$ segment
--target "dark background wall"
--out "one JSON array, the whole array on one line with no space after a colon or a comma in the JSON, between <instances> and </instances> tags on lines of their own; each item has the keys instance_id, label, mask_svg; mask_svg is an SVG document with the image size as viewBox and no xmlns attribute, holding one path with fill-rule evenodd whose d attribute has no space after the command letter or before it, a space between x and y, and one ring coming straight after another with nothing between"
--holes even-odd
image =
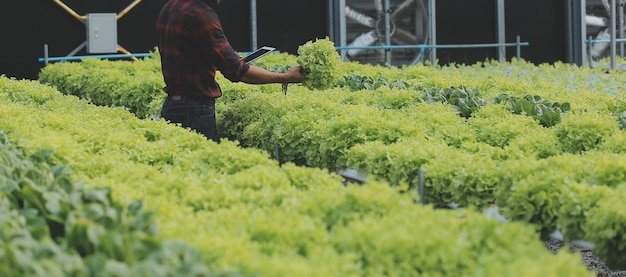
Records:
<instances>
[{"instance_id":1,"label":"dark background wall","mask_svg":"<svg viewBox=\"0 0 626 277\"><path fill-rule=\"evenodd\" d=\"M564 1L527 0L523 1L505 1L505 23L506 43L514 43L519 35L522 42L529 42L529 46L521 46L521 58L536 63L552 63L558 61L565 61L566 46L565 6ZM437 5L437 44L474 44L497 43L497 31L496 0L438 0ZM437 56L440 63L444 63L471 64L489 59L498 59L498 53L496 48L468 48L464 49L437 49ZM516 49L512 47L506 47L507 60L516 56Z\"/></svg>"},{"instance_id":2,"label":"dark background wall","mask_svg":"<svg viewBox=\"0 0 626 277\"><path fill-rule=\"evenodd\" d=\"M530 45L522 47L521 52L521 56L525 59L537 63L553 63L559 61L566 61L567 46L566 33L566 22L565 1L526 0L524 1L506 1L505 9L506 17L506 32L507 42L515 42L517 34L521 40L529 42ZM515 56L515 48L509 48L506 53L509 58Z\"/></svg>"},{"instance_id":3,"label":"dark background wall","mask_svg":"<svg viewBox=\"0 0 626 277\"><path fill-rule=\"evenodd\" d=\"M84 24L73 17L51 0L5 1L0 13L0 74L18 78L36 79L43 64L37 60L44 55L43 45L48 44L50 57L65 56L86 40ZM522 57L531 62L538 63L563 61L566 53L564 7L563 1L526 0L522 1L506 1L506 26L507 42L514 42L517 35L524 41L530 42L530 46L522 47ZM327 36L329 31L327 1L321 0L257 0L257 13L258 46L271 45L284 52L296 53L298 46L310 40ZM437 0L437 44L496 43L497 39L495 0ZM143 53L151 51L156 46L154 24L160 8L168 0L144 0L118 21L118 44L132 53ZM226 0L218 9L226 34L237 51L251 51L250 0ZM81 15L92 13L119 13L134 0L63 0L65 4ZM439 62L471 63L498 58L495 48L478 49L437 49ZM515 56L515 48L507 48L508 58ZM86 55L84 49L76 55Z\"/></svg>"},{"instance_id":4,"label":"dark background wall","mask_svg":"<svg viewBox=\"0 0 626 277\"><path fill-rule=\"evenodd\" d=\"M445 0L443 1L437 1L437 44L474 44L493 43L497 42L496 13L495 0L474 0L470 1L458 0ZM452 63L465 64L472 64L478 61L483 61L488 58L496 58L497 53L495 48L465 48L461 49L441 48L437 50L437 56L440 64Z\"/></svg>"},{"instance_id":5,"label":"dark background wall","mask_svg":"<svg viewBox=\"0 0 626 277\"><path fill-rule=\"evenodd\" d=\"M42 65L37 59L44 56L43 44L48 44L50 57L65 56L86 40L85 27L83 23L72 16L51 0L22 0L5 2L0 15L0 25L3 42L0 46L0 73L11 77L35 79ZM154 23L160 7L166 0L151 0L142 2L118 21L118 44L131 52L147 52L153 49L155 45ZM130 4L132 0L125 1L95 0L64 0L63 2L78 14L83 15L90 13L119 13ZM84 50L76 55L85 54Z\"/></svg>"},{"instance_id":6,"label":"dark background wall","mask_svg":"<svg viewBox=\"0 0 626 277\"><path fill-rule=\"evenodd\" d=\"M21 0L4 2L0 14L0 73L10 77L36 79L39 71L43 65L38 59L44 57L44 44L48 44L49 57L65 57L86 40L85 24L75 18L51 0ZM318 0L257 0L257 14L258 46L271 45L284 52L296 53L298 46L317 37L326 37L328 28L326 19L327 2ZM154 25L161 7L168 0L144 0L117 21L118 45L133 53L145 53L153 50L156 45ZM236 51L251 51L251 32L249 0L226 0L218 8L225 32ZM62 0L66 5L80 15L91 13L120 13L134 0ZM75 55L88 55L84 49Z\"/></svg>"}]
</instances>

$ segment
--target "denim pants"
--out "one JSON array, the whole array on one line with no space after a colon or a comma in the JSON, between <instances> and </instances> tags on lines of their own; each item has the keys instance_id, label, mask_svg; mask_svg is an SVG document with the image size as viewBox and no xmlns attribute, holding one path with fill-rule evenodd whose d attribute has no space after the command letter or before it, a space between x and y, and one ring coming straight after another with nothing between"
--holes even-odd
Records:
<instances>
[{"instance_id":1,"label":"denim pants","mask_svg":"<svg viewBox=\"0 0 626 277\"><path fill-rule=\"evenodd\" d=\"M217 132L215 109L215 100L211 98L206 98L182 96L181 99L174 100L172 97L167 97L163 105L160 117L172 123L177 123L184 127L195 131L216 142L220 141Z\"/></svg>"}]
</instances>

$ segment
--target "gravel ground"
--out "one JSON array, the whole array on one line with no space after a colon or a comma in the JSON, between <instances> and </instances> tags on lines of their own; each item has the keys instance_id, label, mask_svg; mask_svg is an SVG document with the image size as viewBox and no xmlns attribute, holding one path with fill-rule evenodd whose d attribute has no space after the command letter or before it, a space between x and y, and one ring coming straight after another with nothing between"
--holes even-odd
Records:
<instances>
[{"instance_id":1,"label":"gravel ground","mask_svg":"<svg viewBox=\"0 0 626 277\"><path fill-rule=\"evenodd\" d=\"M573 252L581 252L582 254L583 263L592 271L596 272L598 277L626 277L626 271L621 271L611 270L597 257L593 255L592 251L574 246L569 245L569 250ZM554 252L567 245L563 241L552 239L551 240L545 241L544 244L549 251Z\"/></svg>"}]
</instances>

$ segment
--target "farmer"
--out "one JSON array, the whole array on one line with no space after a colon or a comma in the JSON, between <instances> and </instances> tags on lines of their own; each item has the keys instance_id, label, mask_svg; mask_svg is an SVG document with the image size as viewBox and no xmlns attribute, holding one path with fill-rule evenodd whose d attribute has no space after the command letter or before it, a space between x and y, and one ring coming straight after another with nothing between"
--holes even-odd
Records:
<instances>
[{"instance_id":1,"label":"farmer","mask_svg":"<svg viewBox=\"0 0 626 277\"><path fill-rule=\"evenodd\" d=\"M218 16L215 11L216 6L224 0L169 0L162 9L158 17L156 24L158 50L161 58L162 73L165 83L164 91L168 94L162 107L161 117L173 123L180 123L183 127L190 128L216 142L220 140L217 133L215 110L215 99L220 97L222 93L220 86L215 80L216 70L220 71L224 77L233 82L242 82L250 84L289 83L299 83L306 79L299 66L293 67L284 73L271 72L259 67L245 63L232 47L224 33Z\"/></svg>"}]
</instances>

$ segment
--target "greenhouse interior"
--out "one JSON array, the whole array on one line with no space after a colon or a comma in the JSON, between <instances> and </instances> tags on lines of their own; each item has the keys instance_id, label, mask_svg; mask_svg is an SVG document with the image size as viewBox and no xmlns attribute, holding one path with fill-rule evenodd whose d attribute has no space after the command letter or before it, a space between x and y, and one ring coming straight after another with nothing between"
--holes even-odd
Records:
<instances>
[{"instance_id":1,"label":"greenhouse interior","mask_svg":"<svg viewBox=\"0 0 626 277\"><path fill-rule=\"evenodd\" d=\"M317 1L263 0L44 0L7 2L8 15L0 18L7 42L0 47L0 268L0 276L133 276L312 276L556 276L626 277L626 114L626 0L474 0L339 0Z\"/></svg>"}]
</instances>

